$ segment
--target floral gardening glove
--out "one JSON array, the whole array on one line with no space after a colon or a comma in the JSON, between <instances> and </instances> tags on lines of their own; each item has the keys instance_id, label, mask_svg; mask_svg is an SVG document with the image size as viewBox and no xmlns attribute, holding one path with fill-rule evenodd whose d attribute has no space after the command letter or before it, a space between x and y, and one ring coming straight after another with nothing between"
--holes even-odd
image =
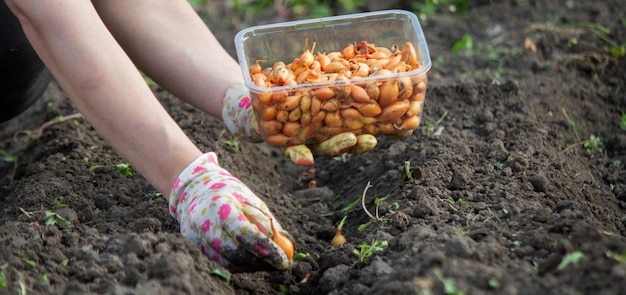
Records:
<instances>
[{"instance_id":1,"label":"floral gardening glove","mask_svg":"<svg viewBox=\"0 0 626 295\"><path fill-rule=\"evenodd\" d=\"M170 214L179 221L181 234L195 243L206 256L224 266L232 269L240 267L253 268L260 268L267 263L277 269L288 269L292 262L293 244L290 240L292 248L288 254L278 245L273 242L276 233L289 236L282 228L265 203L260 199L245 185L227 171L219 166L216 154L211 152L202 155L185 168L176 180L169 198L169 204Z\"/></svg>"},{"instance_id":2,"label":"floral gardening glove","mask_svg":"<svg viewBox=\"0 0 626 295\"><path fill-rule=\"evenodd\" d=\"M243 82L239 82L232 85L227 91L223 100L224 104L222 111L222 118L227 128L236 138L246 140L252 142L263 142L260 134L258 124L253 111L252 102L248 89ZM367 134L356 136L353 133L348 132L341 133L321 143L308 146L303 144L283 148L285 155L291 159L294 163L304 166L310 166L314 164L314 156L336 156L346 153L363 153L371 150L376 146L377 142L375 137Z\"/></svg>"}]
</instances>

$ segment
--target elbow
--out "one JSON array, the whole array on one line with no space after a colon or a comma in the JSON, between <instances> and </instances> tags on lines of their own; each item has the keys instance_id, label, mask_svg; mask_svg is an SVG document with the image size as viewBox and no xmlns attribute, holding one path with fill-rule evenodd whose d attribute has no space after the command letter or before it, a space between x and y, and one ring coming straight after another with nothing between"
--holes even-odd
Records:
<instances>
[{"instance_id":1,"label":"elbow","mask_svg":"<svg viewBox=\"0 0 626 295\"><path fill-rule=\"evenodd\" d=\"M26 6L28 6L27 2L30 2L28 1L10 0L6 0L2 2L4 3L0 3L0 6L6 6L11 13L21 21L19 22L23 22L23 20L27 19L27 15L25 12L27 11Z\"/></svg>"},{"instance_id":2,"label":"elbow","mask_svg":"<svg viewBox=\"0 0 626 295\"><path fill-rule=\"evenodd\" d=\"M56 17L55 13L60 7L56 1L41 1L19 0L4 0L0 5L6 7L0 7L0 10L10 11L19 21L25 31L31 28L49 26Z\"/></svg>"}]
</instances>

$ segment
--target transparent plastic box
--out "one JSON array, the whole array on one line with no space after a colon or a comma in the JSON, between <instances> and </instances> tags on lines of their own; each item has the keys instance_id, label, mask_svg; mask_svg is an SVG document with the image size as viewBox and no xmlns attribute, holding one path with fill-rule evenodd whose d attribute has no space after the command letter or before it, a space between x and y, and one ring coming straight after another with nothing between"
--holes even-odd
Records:
<instances>
[{"instance_id":1,"label":"transparent plastic box","mask_svg":"<svg viewBox=\"0 0 626 295\"><path fill-rule=\"evenodd\" d=\"M276 146L319 143L342 132L350 132L356 135L367 134L377 135L381 134L401 138L409 136L420 123L427 82L427 72L432 66L425 38L416 14L402 10L386 10L256 26L241 30L235 37L237 53L247 86L250 92L256 119L262 136L267 143ZM314 59L311 64L310 55L305 52L310 52Z\"/></svg>"}]
</instances>

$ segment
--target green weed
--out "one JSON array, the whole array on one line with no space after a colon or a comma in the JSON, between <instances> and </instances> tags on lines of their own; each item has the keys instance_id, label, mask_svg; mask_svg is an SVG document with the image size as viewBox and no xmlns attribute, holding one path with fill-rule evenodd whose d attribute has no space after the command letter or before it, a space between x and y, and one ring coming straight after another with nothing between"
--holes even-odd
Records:
<instances>
[{"instance_id":1,"label":"green weed","mask_svg":"<svg viewBox=\"0 0 626 295\"><path fill-rule=\"evenodd\" d=\"M466 11L469 5L469 0L425 0L423 1L412 1L411 7L419 16L422 21L427 21L429 17L431 17L439 13L445 12L454 13L462 13Z\"/></svg>"},{"instance_id":2,"label":"green weed","mask_svg":"<svg viewBox=\"0 0 626 295\"><path fill-rule=\"evenodd\" d=\"M279 292L284 295L288 294L288 289L286 285L284 284L279 284Z\"/></svg>"},{"instance_id":3,"label":"green weed","mask_svg":"<svg viewBox=\"0 0 626 295\"><path fill-rule=\"evenodd\" d=\"M497 279L493 278L491 278L488 283L490 287L494 288L495 289L500 288L501 284Z\"/></svg>"},{"instance_id":4,"label":"green weed","mask_svg":"<svg viewBox=\"0 0 626 295\"><path fill-rule=\"evenodd\" d=\"M66 208L70 206L64 203L63 202L64 197L60 196L54 199L54 206L60 208Z\"/></svg>"},{"instance_id":5,"label":"green weed","mask_svg":"<svg viewBox=\"0 0 626 295\"><path fill-rule=\"evenodd\" d=\"M584 259L586 257L585 254L579 251L574 251L576 252L569 253L564 256L561 262L556 269L561 270L565 269L568 265L577 263Z\"/></svg>"},{"instance_id":6,"label":"green weed","mask_svg":"<svg viewBox=\"0 0 626 295\"><path fill-rule=\"evenodd\" d=\"M462 37L453 44L452 48L452 52L455 53L459 53L464 52L468 54L473 54L474 52L474 45L472 36L468 33L465 33Z\"/></svg>"},{"instance_id":7,"label":"green weed","mask_svg":"<svg viewBox=\"0 0 626 295\"><path fill-rule=\"evenodd\" d=\"M129 163L125 162L124 162L116 165L115 167L117 171L118 172L125 177L128 178L132 177L134 173L132 168Z\"/></svg>"},{"instance_id":8,"label":"green weed","mask_svg":"<svg viewBox=\"0 0 626 295\"><path fill-rule=\"evenodd\" d=\"M413 179L413 172L411 169L411 161L404 161L404 174L402 174L402 181L406 181L412 179Z\"/></svg>"},{"instance_id":9,"label":"green weed","mask_svg":"<svg viewBox=\"0 0 626 295\"><path fill-rule=\"evenodd\" d=\"M626 263L626 251L621 253L622 254L615 253L611 251L606 251L605 254L606 257L609 258L613 259L623 264Z\"/></svg>"},{"instance_id":10,"label":"green weed","mask_svg":"<svg viewBox=\"0 0 626 295\"><path fill-rule=\"evenodd\" d=\"M7 288L7 282L6 275L4 272L4 270L8 268L9 264L7 263L3 263L5 264L0 265L0 288Z\"/></svg>"},{"instance_id":11,"label":"green weed","mask_svg":"<svg viewBox=\"0 0 626 295\"><path fill-rule=\"evenodd\" d=\"M237 141L233 140L226 140L223 142L226 147L231 149L235 151L239 151L240 149L239 143Z\"/></svg>"},{"instance_id":12,"label":"green weed","mask_svg":"<svg viewBox=\"0 0 626 295\"><path fill-rule=\"evenodd\" d=\"M576 136L576 140L580 140L580 134L583 130L583 128L575 122L573 117L564 109L566 108L561 108L561 111L565 117L565 120L567 120L567 123L571 126L574 131L574 136Z\"/></svg>"},{"instance_id":13,"label":"green weed","mask_svg":"<svg viewBox=\"0 0 626 295\"><path fill-rule=\"evenodd\" d=\"M37 264L35 261L28 259L24 257L22 257L22 261L23 261L27 264L33 268L34 268L38 265Z\"/></svg>"},{"instance_id":14,"label":"green weed","mask_svg":"<svg viewBox=\"0 0 626 295\"><path fill-rule=\"evenodd\" d=\"M435 131L435 127L442 123L445 118L447 117L448 113L447 109L437 120L435 123L427 122L424 124L427 126L427 130L432 133L433 132Z\"/></svg>"},{"instance_id":15,"label":"green weed","mask_svg":"<svg viewBox=\"0 0 626 295\"><path fill-rule=\"evenodd\" d=\"M54 212L47 210L44 213L46 218L45 225L48 226L52 226L58 223L64 226L67 226L71 225L71 222L58 214Z\"/></svg>"},{"instance_id":16,"label":"green weed","mask_svg":"<svg viewBox=\"0 0 626 295\"><path fill-rule=\"evenodd\" d=\"M377 222L391 222L391 219L381 218L379 214L379 210L381 203L391 196L387 195L384 197L378 197L374 199L375 209L375 214L370 213L366 206L365 199L367 191L370 187L372 187L369 181L365 188L361 197L360 198L362 207L365 213L370 217L370 221L360 225L357 229L359 231L363 231L367 229L372 223ZM392 203L389 208L398 209L400 205L396 203Z\"/></svg>"},{"instance_id":17,"label":"green weed","mask_svg":"<svg viewBox=\"0 0 626 295\"><path fill-rule=\"evenodd\" d=\"M5 149L0 149L0 156L2 160L3 161L9 163L15 163L16 159L16 156L8 151L4 150Z\"/></svg>"},{"instance_id":18,"label":"green weed","mask_svg":"<svg viewBox=\"0 0 626 295\"><path fill-rule=\"evenodd\" d=\"M221 278L228 283L229 283L231 278L230 274L224 272L219 269L214 269L210 271L210 274L215 275Z\"/></svg>"},{"instance_id":19,"label":"green weed","mask_svg":"<svg viewBox=\"0 0 626 295\"><path fill-rule=\"evenodd\" d=\"M499 162L494 165L498 170L502 170L506 166L506 162L514 161L512 160L516 159L513 157L515 156L509 155L505 161L505 162Z\"/></svg>"},{"instance_id":20,"label":"green weed","mask_svg":"<svg viewBox=\"0 0 626 295\"><path fill-rule=\"evenodd\" d=\"M299 260L303 259L308 256L306 253L303 253L302 252L294 254L293 258L294 262L295 260Z\"/></svg>"},{"instance_id":21,"label":"green weed","mask_svg":"<svg viewBox=\"0 0 626 295\"><path fill-rule=\"evenodd\" d=\"M351 212L354 208L359 202L361 199L361 197L358 197L358 198L348 204L343 208L342 207L341 212L345 215Z\"/></svg>"},{"instance_id":22,"label":"green weed","mask_svg":"<svg viewBox=\"0 0 626 295\"><path fill-rule=\"evenodd\" d=\"M371 244L368 244L364 242L359 245L357 245L353 251L359 258L359 262L368 263L372 256L374 252L381 251L387 248L388 244L388 241L373 240Z\"/></svg>"},{"instance_id":23,"label":"green weed","mask_svg":"<svg viewBox=\"0 0 626 295\"><path fill-rule=\"evenodd\" d=\"M587 153L587 154L591 154L592 152L596 150L601 151L603 146L603 143L600 137L598 137L592 134L589 139L583 142L583 145Z\"/></svg>"},{"instance_id":24,"label":"green weed","mask_svg":"<svg viewBox=\"0 0 626 295\"><path fill-rule=\"evenodd\" d=\"M440 269L436 269L433 271L436 277L440 280L443 285L444 289L444 294L449 295L462 295L465 293L464 292L457 289L456 290L454 279L450 278L447 278L442 274Z\"/></svg>"}]
</instances>

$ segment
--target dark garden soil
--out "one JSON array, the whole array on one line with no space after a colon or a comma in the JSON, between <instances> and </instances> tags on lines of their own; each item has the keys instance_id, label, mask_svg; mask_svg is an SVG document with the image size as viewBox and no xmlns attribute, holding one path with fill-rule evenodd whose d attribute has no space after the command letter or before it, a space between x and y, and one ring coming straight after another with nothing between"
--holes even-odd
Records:
<instances>
[{"instance_id":1,"label":"dark garden soil","mask_svg":"<svg viewBox=\"0 0 626 295\"><path fill-rule=\"evenodd\" d=\"M139 175L124 177L115 167L124 161L82 118L59 122L36 133L38 127L60 115L71 115L76 112L63 92L52 83L41 102L0 129L0 148L17 154L17 161L0 161L0 294L275 294L626 294L626 132L619 123L626 106L626 59L612 56L609 48L623 46L626 39L626 10L622 0L590 1L476 1L462 13L441 12L422 21L433 61L422 124L410 138L400 140L381 137L377 149L364 155L318 159L313 169L294 166L275 149L263 144L241 143L239 152L225 144L231 139L220 122L191 108L157 87L153 89L174 118L203 150L218 152L221 163L263 197L295 239L298 252L307 254L289 271L231 273L210 261L178 234L178 224L168 213L166 201ZM232 39L238 29L263 22L246 21L217 12L227 17L208 22L233 55ZM330 247L336 226L347 215L343 231L349 243L337 248ZM453 45L467 33L472 37L472 49L452 52ZM374 243L388 246L370 256L354 254ZM365 197L366 210L379 217L373 221L358 201L368 187ZM69 220L67 226L48 211Z\"/></svg>"}]
</instances>

